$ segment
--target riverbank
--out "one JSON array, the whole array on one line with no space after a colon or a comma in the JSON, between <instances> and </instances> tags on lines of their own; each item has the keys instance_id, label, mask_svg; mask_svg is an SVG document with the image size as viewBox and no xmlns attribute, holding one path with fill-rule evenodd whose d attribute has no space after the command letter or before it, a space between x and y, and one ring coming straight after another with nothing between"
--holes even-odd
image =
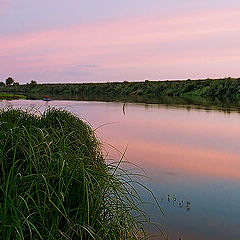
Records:
<instances>
[{"instance_id":1,"label":"riverbank","mask_svg":"<svg viewBox=\"0 0 240 240\"><path fill-rule=\"evenodd\" d=\"M147 80L143 82L126 82L128 81L120 82L97 83L65 84L30 84L7 86L0 87L0 92L15 93L15 94L34 95L69 95L69 94L77 96L80 98L95 98L99 99L114 98L123 98L142 97L155 99L161 97L198 97L221 98L229 98L240 99L240 79L230 78L225 78L223 79L188 80L176 81L149 81Z\"/></svg>"},{"instance_id":2,"label":"riverbank","mask_svg":"<svg viewBox=\"0 0 240 240\"><path fill-rule=\"evenodd\" d=\"M13 100L26 99L27 97L28 96L22 95L10 94L0 93L0 100Z\"/></svg>"}]
</instances>

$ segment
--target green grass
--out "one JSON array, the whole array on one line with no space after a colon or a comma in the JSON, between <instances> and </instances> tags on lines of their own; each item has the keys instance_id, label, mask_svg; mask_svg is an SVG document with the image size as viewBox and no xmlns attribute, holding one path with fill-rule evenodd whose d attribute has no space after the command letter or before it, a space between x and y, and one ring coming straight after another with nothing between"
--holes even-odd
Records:
<instances>
[{"instance_id":1,"label":"green grass","mask_svg":"<svg viewBox=\"0 0 240 240\"><path fill-rule=\"evenodd\" d=\"M26 96L24 95L8 94L6 94L2 93L1 95L0 93L0 100L14 100L17 99L15 100L20 99L26 99Z\"/></svg>"},{"instance_id":2,"label":"green grass","mask_svg":"<svg viewBox=\"0 0 240 240\"><path fill-rule=\"evenodd\" d=\"M148 220L142 209L142 201L132 184L132 177L128 174L119 174L119 165L108 164L103 156L101 143L90 126L68 111L59 109L49 108L42 113L19 109L4 109L0 111L0 229L1 239L7 240L18 239L97 239L108 240L121 239L149 239L143 227Z\"/></svg>"}]
</instances>

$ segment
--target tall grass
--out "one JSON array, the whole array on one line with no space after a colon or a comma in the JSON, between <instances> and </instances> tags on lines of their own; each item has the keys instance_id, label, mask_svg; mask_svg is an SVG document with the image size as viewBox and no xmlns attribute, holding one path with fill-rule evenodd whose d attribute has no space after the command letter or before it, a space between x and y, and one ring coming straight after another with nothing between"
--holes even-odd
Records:
<instances>
[{"instance_id":1,"label":"tall grass","mask_svg":"<svg viewBox=\"0 0 240 240\"><path fill-rule=\"evenodd\" d=\"M0 111L0 238L5 240L20 239L112 239L148 239L144 229L145 215L141 208L141 199L131 184L131 178L118 175L118 166L112 166L107 164L102 153L101 144L90 127L76 116L65 110L49 108L41 114L21 109L4 109Z\"/></svg>"}]
</instances>

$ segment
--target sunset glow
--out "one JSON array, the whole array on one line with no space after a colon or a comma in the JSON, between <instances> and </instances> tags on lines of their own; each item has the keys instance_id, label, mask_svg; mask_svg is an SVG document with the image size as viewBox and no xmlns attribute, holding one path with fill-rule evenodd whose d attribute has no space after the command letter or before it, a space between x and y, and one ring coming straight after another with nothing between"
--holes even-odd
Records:
<instances>
[{"instance_id":1,"label":"sunset glow","mask_svg":"<svg viewBox=\"0 0 240 240\"><path fill-rule=\"evenodd\" d=\"M18 22L10 25L8 30L2 26L6 17L12 20L14 11L18 17L21 11L26 14L35 11L34 6L26 1L24 9L16 8L19 4L1 0L0 4L2 12L0 10L0 51L1 55L0 62L1 68L0 77L4 78L11 75L22 82L26 82L33 78L40 82L94 82L154 79L156 80L236 76L240 75L239 69L240 59L240 48L238 43L240 38L240 25L238 20L240 16L240 5L228 6L218 5L207 8L193 8L167 16L158 3L159 12L151 8L143 12L140 8L131 15L122 16L117 14L113 17L108 14L101 13L101 20L91 19L91 13L83 19L79 19L82 13L81 4L77 4L70 1L68 8L71 9L71 5L79 10L79 16L72 16L57 9L53 15L48 27L41 25L41 19L45 19L39 10L39 16L32 17L36 25L24 22L32 16L21 15L21 19L24 23L20 28ZM68 24L52 22L55 17L67 18ZM172 8L171 4L163 4L164 7ZM95 7L89 3L88 8ZM151 0L148 5L154 6ZM5 22L6 27L9 22Z\"/></svg>"}]
</instances>

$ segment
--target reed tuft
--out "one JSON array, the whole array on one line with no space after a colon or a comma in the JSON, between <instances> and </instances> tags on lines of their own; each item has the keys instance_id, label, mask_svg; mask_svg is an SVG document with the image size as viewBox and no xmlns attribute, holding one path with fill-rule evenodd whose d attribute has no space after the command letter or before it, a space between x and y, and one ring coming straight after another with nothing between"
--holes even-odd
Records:
<instances>
[{"instance_id":1,"label":"reed tuft","mask_svg":"<svg viewBox=\"0 0 240 240\"><path fill-rule=\"evenodd\" d=\"M65 110L53 108L48 108L42 113L37 114L30 110L16 109L6 109L0 110L0 227L1 239L7 240L18 239L85 239L109 240L120 239L148 239L144 230L145 215L141 208L141 199L132 186L130 177L118 176L118 166L108 165L101 151L101 143L89 125L73 114Z\"/></svg>"}]
</instances>

